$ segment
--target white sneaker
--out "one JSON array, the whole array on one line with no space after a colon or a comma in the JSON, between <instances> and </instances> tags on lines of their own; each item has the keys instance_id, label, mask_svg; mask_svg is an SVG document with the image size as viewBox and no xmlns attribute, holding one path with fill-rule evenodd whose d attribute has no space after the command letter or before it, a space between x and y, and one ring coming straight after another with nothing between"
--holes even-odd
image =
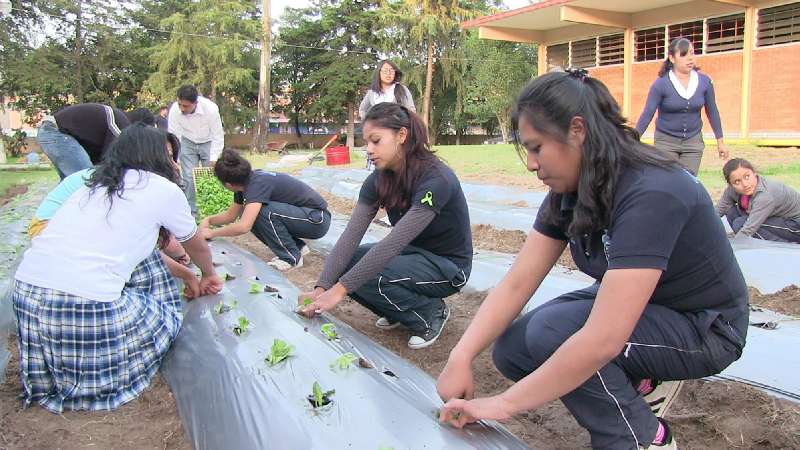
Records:
<instances>
[{"instance_id":1,"label":"white sneaker","mask_svg":"<svg viewBox=\"0 0 800 450\"><path fill-rule=\"evenodd\" d=\"M654 414L659 418L663 418L671 405L676 399L685 381L680 380L678 381L664 381L658 382L653 390L647 394L643 395L644 399L649 405Z\"/></svg>"},{"instance_id":2,"label":"white sneaker","mask_svg":"<svg viewBox=\"0 0 800 450\"><path fill-rule=\"evenodd\" d=\"M409 349L420 349L425 348L433 344L441 334L445 325L448 320L450 315L450 311L448 306L444 305L442 312L431 320L431 328L428 329L422 332L416 332L416 334L411 336L408 342Z\"/></svg>"},{"instance_id":3,"label":"white sneaker","mask_svg":"<svg viewBox=\"0 0 800 450\"><path fill-rule=\"evenodd\" d=\"M303 258L301 257L296 265L292 266L291 264L276 257L266 264L280 271L286 271L293 268L298 268L303 266Z\"/></svg>"},{"instance_id":4,"label":"white sneaker","mask_svg":"<svg viewBox=\"0 0 800 450\"><path fill-rule=\"evenodd\" d=\"M385 317L381 317L376 321L375 326L380 329L385 330L390 330L396 328L401 325L400 322L392 322L388 319Z\"/></svg>"}]
</instances>

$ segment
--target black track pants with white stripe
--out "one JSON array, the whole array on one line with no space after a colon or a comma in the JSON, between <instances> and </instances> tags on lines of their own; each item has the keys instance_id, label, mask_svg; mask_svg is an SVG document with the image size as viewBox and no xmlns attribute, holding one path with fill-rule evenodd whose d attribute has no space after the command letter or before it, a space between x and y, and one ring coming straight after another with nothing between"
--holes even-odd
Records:
<instances>
[{"instance_id":1,"label":"black track pants with white stripe","mask_svg":"<svg viewBox=\"0 0 800 450\"><path fill-rule=\"evenodd\" d=\"M800 224L797 220L774 216L766 219L753 235L754 238L780 242L800 243ZM736 233L742 228L748 219L748 215L742 213L735 204L725 215L733 231Z\"/></svg>"},{"instance_id":2,"label":"black track pants with white stripe","mask_svg":"<svg viewBox=\"0 0 800 450\"><path fill-rule=\"evenodd\" d=\"M686 314L658 305L649 304L646 308L621 354L597 372L582 385L561 399L580 425L589 431L593 449L633 449L650 446L657 430L657 419L635 387L641 379L672 380L696 379L719 373L740 356L745 337L720 318L712 319L709 329L699 329L697 324L702 323L705 312ZM564 342L584 325L592 308L598 288L597 284L588 288L563 295L531 311L514 322L495 343L493 354L495 364L501 373L511 380L518 381L532 372L546 361Z\"/></svg>"},{"instance_id":3,"label":"black track pants with white stripe","mask_svg":"<svg viewBox=\"0 0 800 450\"><path fill-rule=\"evenodd\" d=\"M380 317L385 317L394 322L399 322L409 329L421 332L429 328L431 318L441 313L444 304L443 299L458 292L466 282L468 275L448 259L408 245L399 255L391 259L376 277L367 281L349 295L354 299ZM364 244L357 249L347 269L355 265L374 244Z\"/></svg>"},{"instance_id":4,"label":"black track pants with white stripe","mask_svg":"<svg viewBox=\"0 0 800 450\"><path fill-rule=\"evenodd\" d=\"M269 247L276 256L293 266L300 260L300 249L305 244L301 239L318 239L324 236L328 232L331 222L331 214L326 210L300 207L283 203L272 202L263 205L251 230L260 241Z\"/></svg>"}]
</instances>

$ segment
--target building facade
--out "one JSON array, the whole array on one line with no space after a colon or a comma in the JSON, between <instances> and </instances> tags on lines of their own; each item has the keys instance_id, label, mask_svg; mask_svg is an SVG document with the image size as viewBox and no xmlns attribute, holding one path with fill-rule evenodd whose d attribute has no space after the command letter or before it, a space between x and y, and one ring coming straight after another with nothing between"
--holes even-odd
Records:
<instances>
[{"instance_id":1,"label":"building facade","mask_svg":"<svg viewBox=\"0 0 800 450\"><path fill-rule=\"evenodd\" d=\"M741 0L546 0L525 7L465 22L462 28L477 28L482 38L539 44L538 74L555 68L578 67L587 69L590 75L603 81L620 104L632 124L636 122L644 106L650 86L656 78L670 40L680 36L690 39L695 46L697 66L713 80L726 141L742 141L764 145L800 145L800 115L794 95L800 94L800 2ZM706 137L713 137L707 122L703 129ZM645 136L653 136L654 120Z\"/></svg>"}]
</instances>

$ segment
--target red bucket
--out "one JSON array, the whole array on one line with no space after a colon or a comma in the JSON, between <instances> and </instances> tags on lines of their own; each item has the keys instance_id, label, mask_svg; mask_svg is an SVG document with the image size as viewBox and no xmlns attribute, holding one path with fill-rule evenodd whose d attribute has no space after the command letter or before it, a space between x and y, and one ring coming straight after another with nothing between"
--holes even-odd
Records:
<instances>
[{"instance_id":1,"label":"red bucket","mask_svg":"<svg viewBox=\"0 0 800 450\"><path fill-rule=\"evenodd\" d=\"M337 146L335 147L329 147L326 151L326 163L328 166L337 165L350 164L350 156L349 147L345 146Z\"/></svg>"}]
</instances>

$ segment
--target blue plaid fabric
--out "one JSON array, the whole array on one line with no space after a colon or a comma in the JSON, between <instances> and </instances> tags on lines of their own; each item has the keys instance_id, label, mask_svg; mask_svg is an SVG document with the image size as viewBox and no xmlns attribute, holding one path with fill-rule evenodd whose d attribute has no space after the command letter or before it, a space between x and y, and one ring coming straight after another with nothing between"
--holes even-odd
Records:
<instances>
[{"instance_id":1,"label":"blue plaid fabric","mask_svg":"<svg viewBox=\"0 0 800 450\"><path fill-rule=\"evenodd\" d=\"M179 331L182 321L182 313L178 286L167 270L157 250L137 266L118 299L112 302L99 302L17 281L12 296L18 326L21 375L25 404L38 403L52 412L60 413L64 410L112 410L135 398L147 387L159 368L161 360Z\"/></svg>"}]
</instances>

